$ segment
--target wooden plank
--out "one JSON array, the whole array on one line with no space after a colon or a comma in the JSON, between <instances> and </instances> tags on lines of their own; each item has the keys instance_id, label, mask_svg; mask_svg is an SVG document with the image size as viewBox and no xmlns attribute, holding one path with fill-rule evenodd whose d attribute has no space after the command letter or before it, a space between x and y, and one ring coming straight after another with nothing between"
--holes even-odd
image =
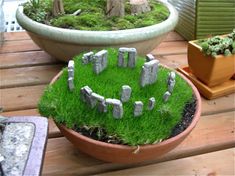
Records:
<instances>
[{"instance_id":1,"label":"wooden plank","mask_svg":"<svg viewBox=\"0 0 235 176\"><path fill-rule=\"evenodd\" d=\"M40 115L37 109L26 109L28 110L15 111L5 112L1 113L1 115L6 117L17 116L40 116ZM51 138L57 137L61 137L62 135L56 125L52 119L48 119L49 127L48 137Z\"/></svg>"},{"instance_id":2,"label":"wooden plank","mask_svg":"<svg viewBox=\"0 0 235 176\"><path fill-rule=\"evenodd\" d=\"M36 108L38 100L42 94L43 91L46 85L39 85L41 86L37 86L21 87L4 89L0 89L0 98L1 96L0 106L4 108L4 111L10 111L27 109L31 109ZM234 98L235 100L235 94L231 94L231 95L226 96L213 100L206 100L202 97L202 115L213 114L220 112L225 112L233 110L235 110L235 103ZM28 93L27 89L28 90L33 92Z\"/></svg>"},{"instance_id":3,"label":"wooden plank","mask_svg":"<svg viewBox=\"0 0 235 176\"><path fill-rule=\"evenodd\" d=\"M195 128L192 132L177 148L165 155L160 158L147 162L136 164L122 164L104 163L92 158L89 156L82 153L78 150L74 148L70 142L64 138L49 139L48 143L43 170L43 174L49 174L53 175L64 174L89 175L94 174L121 169L139 166L182 158L190 156L202 154L228 148L235 147L234 130L234 120L235 122L234 115L235 111L225 113L207 116L202 117Z\"/></svg>"},{"instance_id":4,"label":"wooden plank","mask_svg":"<svg viewBox=\"0 0 235 176\"><path fill-rule=\"evenodd\" d=\"M0 49L0 54L3 53L11 53L18 52L33 51L37 51L41 49L31 40L17 40L15 41L8 41L4 42L3 46Z\"/></svg>"},{"instance_id":5,"label":"wooden plank","mask_svg":"<svg viewBox=\"0 0 235 176\"><path fill-rule=\"evenodd\" d=\"M0 54L0 69L10 68L23 67L33 66L42 65L46 65L50 64L61 63L61 62L53 58L43 51L34 51L32 52L28 52L10 53Z\"/></svg>"},{"instance_id":6,"label":"wooden plank","mask_svg":"<svg viewBox=\"0 0 235 176\"><path fill-rule=\"evenodd\" d=\"M13 87L30 86L34 85L45 84L49 83L56 74L62 69L63 65L51 65L47 66L42 66L28 67L16 68L4 69L0 70L0 75L5 75L0 78L1 83L0 88L9 88Z\"/></svg>"},{"instance_id":7,"label":"wooden plank","mask_svg":"<svg viewBox=\"0 0 235 176\"><path fill-rule=\"evenodd\" d=\"M18 40L25 40L30 39L29 35L25 32L5 32L4 35L4 41L10 41L15 40L13 41Z\"/></svg>"},{"instance_id":8,"label":"wooden plank","mask_svg":"<svg viewBox=\"0 0 235 176\"><path fill-rule=\"evenodd\" d=\"M185 41L174 41L170 42L165 42L161 43L158 47L154 49L151 53L154 55L160 56L165 55L173 55L182 54L186 54L187 50L187 45L189 44Z\"/></svg>"},{"instance_id":9,"label":"wooden plank","mask_svg":"<svg viewBox=\"0 0 235 176\"><path fill-rule=\"evenodd\" d=\"M210 176L221 175L235 175L234 166L234 162L235 148L231 148L233 149L229 149L211 153L196 156L167 162L141 167L129 169L113 172L101 174L102 175L123 175L127 176L132 175L138 176L138 175L142 176L143 175L176 175L174 174L181 175L206 175Z\"/></svg>"},{"instance_id":10,"label":"wooden plank","mask_svg":"<svg viewBox=\"0 0 235 176\"><path fill-rule=\"evenodd\" d=\"M160 56L155 56L160 62L160 63L169 67L172 68L176 69L177 68L188 64L187 58L187 54L180 54L178 55L168 55L162 56L158 57Z\"/></svg>"},{"instance_id":11,"label":"wooden plank","mask_svg":"<svg viewBox=\"0 0 235 176\"><path fill-rule=\"evenodd\" d=\"M186 40L177 33L178 32L173 31L171 32L170 32L164 40L163 42L176 41L182 41Z\"/></svg>"},{"instance_id":12,"label":"wooden plank","mask_svg":"<svg viewBox=\"0 0 235 176\"><path fill-rule=\"evenodd\" d=\"M14 88L0 89L0 93L1 97L0 106L3 110L4 112L11 111L21 110L28 109L32 109L36 108L38 100L42 94L43 90L45 89L46 85L38 85L36 86L20 87Z\"/></svg>"}]
</instances>

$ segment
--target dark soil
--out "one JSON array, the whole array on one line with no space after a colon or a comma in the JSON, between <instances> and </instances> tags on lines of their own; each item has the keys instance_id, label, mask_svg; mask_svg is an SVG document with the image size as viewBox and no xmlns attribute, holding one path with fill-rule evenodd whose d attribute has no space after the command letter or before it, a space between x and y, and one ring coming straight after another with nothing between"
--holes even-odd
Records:
<instances>
[{"instance_id":1,"label":"dark soil","mask_svg":"<svg viewBox=\"0 0 235 176\"><path fill-rule=\"evenodd\" d=\"M186 105L184 109L183 113L182 117L183 116L182 120L174 127L176 128L173 128L172 132L169 138L173 137L179 134L185 130L191 123L194 117L195 112L196 110L196 106L197 104L195 98L194 98L192 102L186 104Z\"/></svg>"},{"instance_id":2,"label":"dark soil","mask_svg":"<svg viewBox=\"0 0 235 176\"><path fill-rule=\"evenodd\" d=\"M100 127L90 127L86 126L78 127L76 126L72 129L79 133L85 136L93 139L96 140L108 143L117 144L127 145L119 138L115 135L108 135L105 129ZM195 98L190 102L186 104L183 112L182 119L173 129L171 134L168 139L177 135L184 131L191 123L194 117L195 112L197 103Z\"/></svg>"}]
</instances>

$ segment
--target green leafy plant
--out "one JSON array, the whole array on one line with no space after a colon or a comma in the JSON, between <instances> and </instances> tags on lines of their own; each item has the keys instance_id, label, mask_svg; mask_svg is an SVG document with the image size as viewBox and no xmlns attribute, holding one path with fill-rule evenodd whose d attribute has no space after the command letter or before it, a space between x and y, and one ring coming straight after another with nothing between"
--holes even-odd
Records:
<instances>
[{"instance_id":1,"label":"green leafy plant","mask_svg":"<svg viewBox=\"0 0 235 176\"><path fill-rule=\"evenodd\" d=\"M214 57L218 55L222 54L226 56L228 56L234 54L235 54L235 30L234 28L233 32L224 37L218 36L217 36L210 38L202 40L199 40L198 44L202 47L202 51L207 55L210 55Z\"/></svg>"}]
</instances>

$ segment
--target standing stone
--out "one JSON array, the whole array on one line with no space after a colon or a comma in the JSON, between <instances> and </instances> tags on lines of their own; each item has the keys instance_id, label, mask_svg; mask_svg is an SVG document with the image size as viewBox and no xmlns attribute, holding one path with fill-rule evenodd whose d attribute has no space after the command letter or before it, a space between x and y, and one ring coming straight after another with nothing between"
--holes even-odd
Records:
<instances>
[{"instance_id":1,"label":"standing stone","mask_svg":"<svg viewBox=\"0 0 235 176\"><path fill-rule=\"evenodd\" d=\"M151 60L153 61L147 62L145 63L143 67L142 65L142 69L140 83L141 87L143 87L147 85L155 83L157 79L158 68L159 62L158 60Z\"/></svg>"},{"instance_id":2,"label":"standing stone","mask_svg":"<svg viewBox=\"0 0 235 176\"><path fill-rule=\"evenodd\" d=\"M136 64L137 50L134 48L129 48L128 55L128 67L133 68L134 68Z\"/></svg>"},{"instance_id":3,"label":"standing stone","mask_svg":"<svg viewBox=\"0 0 235 176\"><path fill-rule=\"evenodd\" d=\"M103 102L99 101L98 104L98 111L101 112L106 113L108 111L107 106L108 105L104 102L106 101L101 101Z\"/></svg>"},{"instance_id":4,"label":"standing stone","mask_svg":"<svg viewBox=\"0 0 235 176\"><path fill-rule=\"evenodd\" d=\"M86 98L86 102L90 107L91 108L93 109L96 105L97 103L97 98L96 100L93 96L89 95L86 95L85 98Z\"/></svg>"},{"instance_id":5,"label":"standing stone","mask_svg":"<svg viewBox=\"0 0 235 176\"><path fill-rule=\"evenodd\" d=\"M156 58L151 54L147 54L146 57L146 62L148 62L154 60Z\"/></svg>"},{"instance_id":6,"label":"standing stone","mask_svg":"<svg viewBox=\"0 0 235 176\"><path fill-rule=\"evenodd\" d=\"M84 86L86 87L82 87L80 90L80 97L83 102L86 102L87 98L86 100L86 96L90 96L92 93L92 89L88 86Z\"/></svg>"},{"instance_id":7,"label":"standing stone","mask_svg":"<svg viewBox=\"0 0 235 176\"><path fill-rule=\"evenodd\" d=\"M140 101L136 101L134 104L134 116L137 117L142 115L143 111L143 103Z\"/></svg>"},{"instance_id":8,"label":"standing stone","mask_svg":"<svg viewBox=\"0 0 235 176\"><path fill-rule=\"evenodd\" d=\"M68 77L68 82L69 90L72 91L74 90L74 80L71 76L69 79Z\"/></svg>"},{"instance_id":9,"label":"standing stone","mask_svg":"<svg viewBox=\"0 0 235 176\"><path fill-rule=\"evenodd\" d=\"M169 92L172 93L174 88L176 80L175 82L175 78L176 76L175 72L170 72L168 75L167 83L168 89Z\"/></svg>"},{"instance_id":10,"label":"standing stone","mask_svg":"<svg viewBox=\"0 0 235 176\"><path fill-rule=\"evenodd\" d=\"M104 70L107 66L108 61L107 54L108 54L107 50L103 50L101 51L100 51L94 55L94 62L93 71L97 74L98 74Z\"/></svg>"},{"instance_id":11,"label":"standing stone","mask_svg":"<svg viewBox=\"0 0 235 176\"><path fill-rule=\"evenodd\" d=\"M148 108L149 110L153 110L155 106L156 101L154 97L151 97L149 100Z\"/></svg>"},{"instance_id":12,"label":"standing stone","mask_svg":"<svg viewBox=\"0 0 235 176\"><path fill-rule=\"evenodd\" d=\"M87 64L91 62L92 62L94 53L92 52L87 52L89 53L85 53L82 58L82 62L83 64Z\"/></svg>"},{"instance_id":13,"label":"standing stone","mask_svg":"<svg viewBox=\"0 0 235 176\"><path fill-rule=\"evenodd\" d=\"M167 91L167 93L166 91L163 97L164 102L167 102L168 101L170 96L171 96L171 93Z\"/></svg>"},{"instance_id":14,"label":"standing stone","mask_svg":"<svg viewBox=\"0 0 235 176\"><path fill-rule=\"evenodd\" d=\"M105 103L108 104L113 105L113 114L114 118L118 119L122 118L124 112L123 111L123 106L121 101L117 99L111 99L109 98L105 100Z\"/></svg>"},{"instance_id":15,"label":"standing stone","mask_svg":"<svg viewBox=\"0 0 235 176\"><path fill-rule=\"evenodd\" d=\"M70 77L74 78L74 61L72 60L71 59L68 63L68 75L69 79Z\"/></svg>"},{"instance_id":16,"label":"standing stone","mask_svg":"<svg viewBox=\"0 0 235 176\"><path fill-rule=\"evenodd\" d=\"M170 80L175 80L176 75L175 72L171 71L173 72L168 73L167 84L169 85L170 84Z\"/></svg>"},{"instance_id":17,"label":"standing stone","mask_svg":"<svg viewBox=\"0 0 235 176\"><path fill-rule=\"evenodd\" d=\"M175 85L175 80L169 80L168 89L169 92L172 93Z\"/></svg>"},{"instance_id":18,"label":"standing stone","mask_svg":"<svg viewBox=\"0 0 235 176\"><path fill-rule=\"evenodd\" d=\"M121 96L121 100L122 102L126 102L130 100L128 99L130 99L132 90L130 86L126 85L122 86Z\"/></svg>"},{"instance_id":19,"label":"standing stone","mask_svg":"<svg viewBox=\"0 0 235 176\"><path fill-rule=\"evenodd\" d=\"M128 48L122 47L124 48L119 48L118 59L118 66L121 67L127 67L127 66L131 68L134 68L136 64L137 50L134 48ZM125 62L125 58L124 57L125 53L129 53L128 54L127 62Z\"/></svg>"}]
</instances>

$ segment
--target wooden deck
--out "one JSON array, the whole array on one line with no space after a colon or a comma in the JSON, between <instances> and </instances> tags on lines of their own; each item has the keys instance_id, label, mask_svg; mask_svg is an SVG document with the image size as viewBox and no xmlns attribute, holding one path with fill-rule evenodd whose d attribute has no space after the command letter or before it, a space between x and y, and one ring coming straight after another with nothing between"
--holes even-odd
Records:
<instances>
[{"instance_id":1,"label":"wooden deck","mask_svg":"<svg viewBox=\"0 0 235 176\"><path fill-rule=\"evenodd\" d=\"M234 133L235 125L235 93L231 95L208 101L202 97L202 116L197 126L184 142L175 149L162 157L149 162L137 164L120 164L106 163L95 159L82 153L74 148L70 142L62 136L52 120L49 120L49 137L43 169L43 175L88 175L92 174L111 175L235 175L234 165L235 151L235 137ZM17 33L5 33L5 43L0 49L0 106L3 110L2 116L39 115L37 109L37 103L44 89L50 81L65 65L49 56L35 45L25 32ZM174 68L187 64L187 42L182 39L178 34L172 32L162 44L152 52L162 63Z\"/></svg>"}]
</instances>

